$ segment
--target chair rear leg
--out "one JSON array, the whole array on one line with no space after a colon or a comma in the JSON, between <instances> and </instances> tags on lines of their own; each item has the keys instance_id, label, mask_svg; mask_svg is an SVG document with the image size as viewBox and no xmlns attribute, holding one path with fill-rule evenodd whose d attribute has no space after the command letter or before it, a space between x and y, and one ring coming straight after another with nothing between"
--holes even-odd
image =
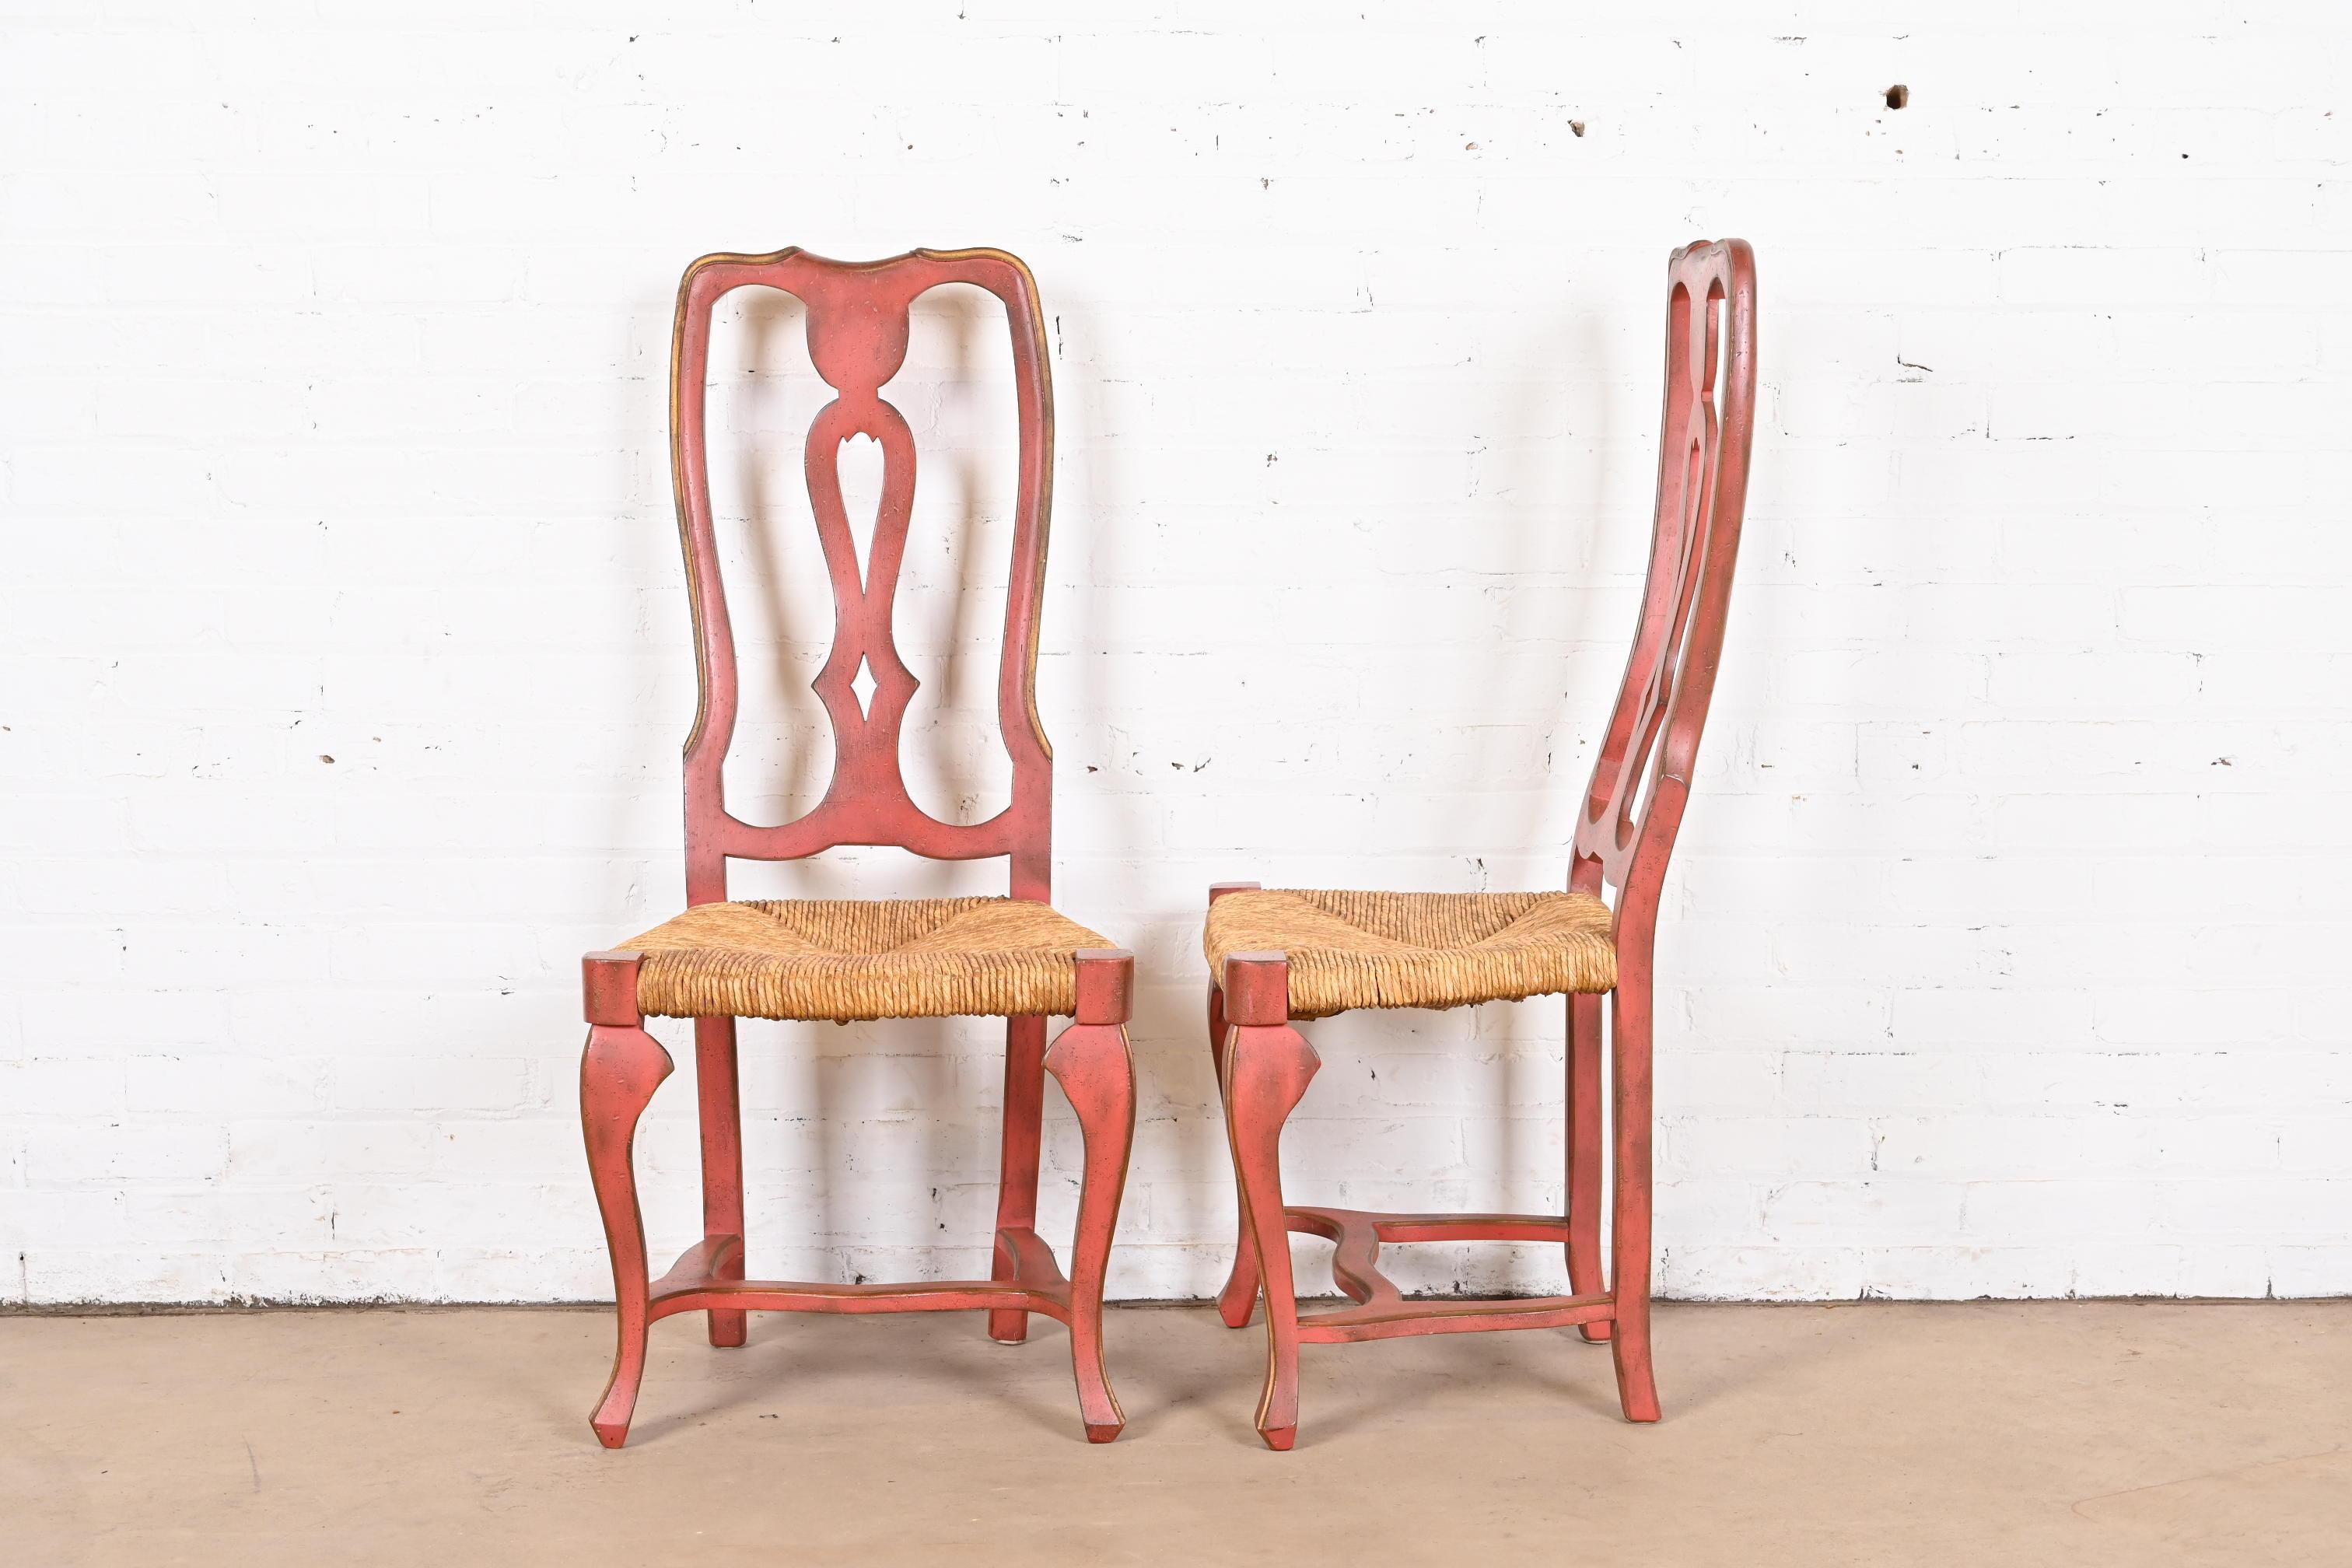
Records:
<instances>
[{"instance_id":1,"label":"chair rear leg","mask_svg":"<svg viewBox=\"0 0 2352 1568\"><path fill-rule=\"evenodd\" d=\"M1001 1237L1006 1228L1034 1228L1042 1136L1042 1105L1046 1020L1042 1015L1008 1017L1000 1170L1000 1193L992 1279L1004 1282L1014 1279L1018 1261ZM988 1312L988 1333L998 1343L1023 1343L1028 1332L1029 1313L1022 1309L997 1309Z\"/></svg>"},{"instance_id":2,"label":"chair rear leg","mask_svg":"<svg viewBox=\"0 0 2352 1568\"><path fill-rule=\"evenodd\" d=\"M745 1277L745 1233L736 1018L725 1016L696 1018L697 1078L701 1150L704 1229L706 1239L732 1236L736 1246L719 1261L719 1277L740 1280ZM748 1312L712 1309L707 1314L709 1344L723 1348L741 1347L747 1341Z\"/></svg>"},{"instance_id":3,"label":"chair rear leg","mask_svg":"<svg viewBox=\"0 0 2352 1568\"><path fill-rule=\"evenodd\" d=\"M1655 1422L1661 1415L1653 1370L1650 1329L1650 1285L1652 1238L1652 1115L1650 987L1645 965L1634 965L1631 973L1622 973L1612 1010L1614 1092L1613 1320L1612 1351L1622 1410L1629 1422Z\"/></svg>"},{"instance_id":4,"label":"chair rear leg","mask_svg":"<svg viewBox=\"0 0 2352 1568\"><path fill-rule=\"evenodd\" d=\"M1601 1231L1604 1138L1602 1088L1602 995L1572 994L1568 999L1566 1216L1570 1224L1565 1259L1572 1295L1598 1295L1607 1289L1601 1261ZM1611 1338L1612 1324L1605 1321L1580 1325L1585 1340L1598 1343Z\"/></svg>"}]
</instances>

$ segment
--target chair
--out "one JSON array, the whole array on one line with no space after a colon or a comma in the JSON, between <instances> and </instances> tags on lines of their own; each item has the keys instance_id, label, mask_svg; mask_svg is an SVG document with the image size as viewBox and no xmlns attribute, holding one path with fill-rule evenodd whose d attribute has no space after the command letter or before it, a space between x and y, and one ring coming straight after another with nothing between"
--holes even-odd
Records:
<instances>
[{"instance_id":1,"label":"chair","mask_svg":"<svg viewBox=\"0 0 2352 1568\"><path fill-rule=\"evenodd\" d=\"M625 1442L643 1372L648 1324L678 1312L705 1311L713 1346L741 1346L750 1309L846 1313L986 1309L992 1339L1020 1342L1034 1311L1066 1323L1086 1436L1108 1443L1124 1424L1105 1372L1100 1318L1105 1270L1132 1135L1131 955L1050 908L1051 753L1035 712L1034 685L1052 467L1052 408L1043 319L1033 278L1019 260L997 250L920 251L874 264L845 265L788 248L767 256L709 255L687 269L677 302L671 396L673 470L696 633L701 704L685 749L687 911L623 946L583 961L588 1036L580 1087L589 1162L614 1268L619 1335L614 1372L591 1424L607 1448ZM1000 1197L990 1280L885 1284L794 1283L745 1279L736 1018L867 1019L998 1015L1008 1020ZM999 727L1012 763L1011 805L985 822L956 826L914 804L899 770L899 726L918 684L892 644L891 613L914 489L914 440L905 418L879 392L906 357L911 301L931 287L974 284L1003 301L1011 328L1019 426L1019 474L999 690ZM814 685L835 731L836 769L818 806L782 826L754 826L729 812L721 775L739 707L737 662L712 522L704 414L712 310L719 296L747 284L779 288L803 301L811 360L837 396L816 416L806 441L805 475L835 603L835 643ZM646 1015L695 1018L705 1236L651 1281L630 1153L637 1119L673 1064L642 1023ZM794 860L842 845L896 846L934 859L1007 858L1010 898L728 902L728 859ZM1034 1229L1045 1072L1060 1081L1082 1125L1085 1166L1069 1278ZM884 451L882 498L863 573L845 510L837 464L842 442L867 434ZM1046 1016L1075 1017L1046 1050Z\"/></svg>"},{"instance_id":2,"label":"chair","mask_svg":"<svg viewBox=\"0 0 2352 1568\"><path fill-rule=\"evenodd\" d=\"M1652 957L1658 902L1717 670L1743 510L1755 389L1753 256L1737 239L1687 246L1670 258L1664 431L1652 554L1630 661L1577 826L1565 892L1464 894L1261 889L1253 882L1213 886L1203 942L1212 972L1208 1016L1239 1193L1240 1238L1218 1308L1229 1327L1246 1325L1255 1296L1265 1300L1270 1355L1255 1425L1269 1447L1290 1449L1298 1424L1297 1346L1437 1333L1579 1325L1588 1340L1612 1340L1622 1412L1633 1422L1658 1419L1650 1344ZM1362 1007L1445 1007L1568 993L1566 1215L1561 1215L1377 1214L1286 1204L1277 1141L1320 1062L1295 1023ZM1571 1296L1503 1300L1407 1300L1376 1267L1381 1244L1466 1239L1563 1243ZM1288 1231L1332 1240L1334 1279L1353 1304L1302 1315L1295 1299ZM1601 1002L1611 996L1614 1128L1613 1287L1601 1272Z\"/></svg>"}]
</instances>

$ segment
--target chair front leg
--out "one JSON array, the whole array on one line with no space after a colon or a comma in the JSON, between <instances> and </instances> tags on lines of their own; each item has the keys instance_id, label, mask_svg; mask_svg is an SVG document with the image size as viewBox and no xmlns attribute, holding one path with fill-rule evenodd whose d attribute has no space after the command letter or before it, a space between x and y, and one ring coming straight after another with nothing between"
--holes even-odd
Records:
<instances>
[{"instance_id":1,"label":"chair front leg","mask_svg":"<svg viewBox=\"0 0 2352 1568\"><path fill-rule=\"evenodd\" d=\"M1286 960L1280 953L1242 953L1227 958L1223 988L1230 1026L1224 1069L1224 1105L1243 1218L1255 1258L1265 1314L1268 1347L1267 1373L1255 1420L1263 1440L1275 1450L1288 1450L1295 1442L1298 1417L1297 1311L1279 1162L1279 1142L1283 1126L1321 1064L1309 1044L1288 1022Z\"/></svg>"},{"instance_id":2,"label":"chair front leg","mask_svg":"<svg viewBox=\"0 0 2352 1568\"><path fill-rule=\"evenodd\" d=\"M1034 1228L1041 1147L1045 1018L1040 1015L1007 1018L1003 1124L1001 1138L1000 1194L992 1275L997 1282L1014 1279L1018 1260L1001 1237L1006 1228ZM987 1314L988 1334L999 1343L1023 1343L1028 1332L1029 1314L1021 1309L998 1309Z\"/></svg>"},{"instance_id":3,"label":"chair front leg","mask_svg":"<svg viewBox=\"0 0 2352 1568\"><path fill-rule=\"evenodd\" d=\"M644 1028L635 1004L637 953L591 953L583 964L590 1031L581 1067L581 1106L587 1156L614 1275L617 1339L614 1367L591 1423L602 1445L615 1449L625 1443L645 1364L650 1286L645 1239L633 1169L633 1138L640 1117L655 1091L674 1068L669 1054Z\"/></svg>"},{"instance_id":4,"label":"chair front leg","mask_svg":"<svg viewBox=\"0 0 2352 1568\"><path fill-rule=\"evenodd\" d=\"M745 1237L737 1036L736 1020L730 1016L696 1018L697 1079L701 1158L705 1240L731 1236L735 1244L719 1260L718 1277L740 1280L745 1277ZM748 1312L713 1309L707 1313L709 1344L722 1348L741 1347L747 1341Z\"/></svg>"},{"instance_id":5,"label":"chair front leg","mask_svg":"<svg viewBox=\"0 0 2352 1568\"><path fill-rule=\"evenodd\" d=\"M1079 1120L1084 1141L1084 1169L1069 1277L1071 1354L1083 1421L1089 1443L1108 1443L1118 1436L1126 1421L1108 1378L1102 1335L1103 1298L1108 1267L1132 1142L1135 1105L1134 1068L1124 1025L1131 1012L1133 956L1121 950L1083 950L1078 953L1079 981L1076 1021L1064 1030L1045 1057L1044 1067L1059 1082Z\"/></svg>"},{"instance_id":6,"label":"chair front leg","mask_svg":"<svg viewBox=\"0 0 2352 1568\"><path fill-rule=\"evenodd\" d=\"M1611 1007L1614 1098L1613 1294L1612 1350L1623 1415L1631 1422L1657 1422L1661 1412L1654 1380L1650 1329L1650 1284L1653 1237L1652 1022L1650 977L1646 952L1627 961L1622 954L1618 986Z\"/></svg>"}]
</instances>

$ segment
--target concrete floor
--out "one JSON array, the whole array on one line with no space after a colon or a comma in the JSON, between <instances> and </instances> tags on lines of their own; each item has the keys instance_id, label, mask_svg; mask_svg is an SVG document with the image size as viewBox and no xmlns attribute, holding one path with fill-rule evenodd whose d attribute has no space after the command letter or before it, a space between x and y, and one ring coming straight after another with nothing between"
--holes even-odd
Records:
<instances>
[{"instance_id":1,"label":"concrete floor","mask_svg":"<svg viewBox=\"0 0 2352 1568\"><path fill-rule=\"evenodd\" d=\"M729 1549L786 1563L1537 1563L1616 1560L1674 1564L2352 1564L2352 1302L2203 1305L2101 1303L1661 1307L1656 1335L1665 1422L1637 1429L1618 1419L1607 1351L1550 1331L1305 1349L1301 1442L1289 1456L1263 1451L1251 1431L1263 1331L1225 1331L1205 1308L1120 1310L1108 1328L1114 1372L1131 1426L1107 1449L1081 1441L1061 1331L1042 1319L1025 1348L994 1347L968 1313L888 1320L755 1316L747 1350L710 1351L696 1317L659 1324L630 1447L601 1451L584 1420L607 1371L608 1317L583 1310L373 1310L0 1319L0 1560L13 1565L679 1563Z\"/></svg>"}]
</instances>

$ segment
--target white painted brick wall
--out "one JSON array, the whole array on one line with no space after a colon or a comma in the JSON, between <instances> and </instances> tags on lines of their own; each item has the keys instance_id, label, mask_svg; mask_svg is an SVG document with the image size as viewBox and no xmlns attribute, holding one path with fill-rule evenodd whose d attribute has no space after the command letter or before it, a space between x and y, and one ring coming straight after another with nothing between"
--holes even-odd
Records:
<instances>
[{"instance_id":1,"label":"white painted brick wall","mask_svg":"<svg viewBox=\"0 0 2352 1568\"><path fill-rule=\"evenodd\" d=\"M1130 1297L1202 1293L1222 1277L1232 1205L1199 1017L1201 892L1217 878L1454 889L1554 886L1645 551L1664 253L1692 237L1745 235L1761 258L1764 386L1748 537L1719 703L1661 939L1661 1284L1685 1297L2352 1291L2351 625L2345 478L2352 450L2352 53L2340 5L2167 3L1633 6L1316 5L236 4L12 0L0 7L0 1230L7 1300L594 1297L608 1288L574 1122L576 960L679 905L678 748L694 701L661 413L672 289L696 253L797 243L843 258L993 243L1033 262L1051 312L1062 439L1042 701L1058 752L1061 903L1140 952L1143 1119L1113 1284ZM997 1084L985 1028L748 1028L752 1245L762 1271L835 1277L961 1272L984 1263ZM1559 1202L1559 1005L1335 1020L1291 1149L1299 1193L1366 1205L1545 1207ZM733 314L719 358L720 493L773 522L774 615L738 787L772 810L809 798L810 542L789 492L808 409L788 315ZM934 444L906 595L908 641L980 662L926 690L983 706L1002 489L993 325L932 310L901 399ZM657 1251L694 1228L690 1055L647 1121L641 1161ZM874 856L742 879L747 892L977 886ZM984 787L991 758L964 721L921 709L932 799ZM1555 1256L1428 1248L1423 1283L1542 1288ZM1051 1128L1048 1229L1070 1215L1074 1126Z\"/></svg>"}]
</instances>

